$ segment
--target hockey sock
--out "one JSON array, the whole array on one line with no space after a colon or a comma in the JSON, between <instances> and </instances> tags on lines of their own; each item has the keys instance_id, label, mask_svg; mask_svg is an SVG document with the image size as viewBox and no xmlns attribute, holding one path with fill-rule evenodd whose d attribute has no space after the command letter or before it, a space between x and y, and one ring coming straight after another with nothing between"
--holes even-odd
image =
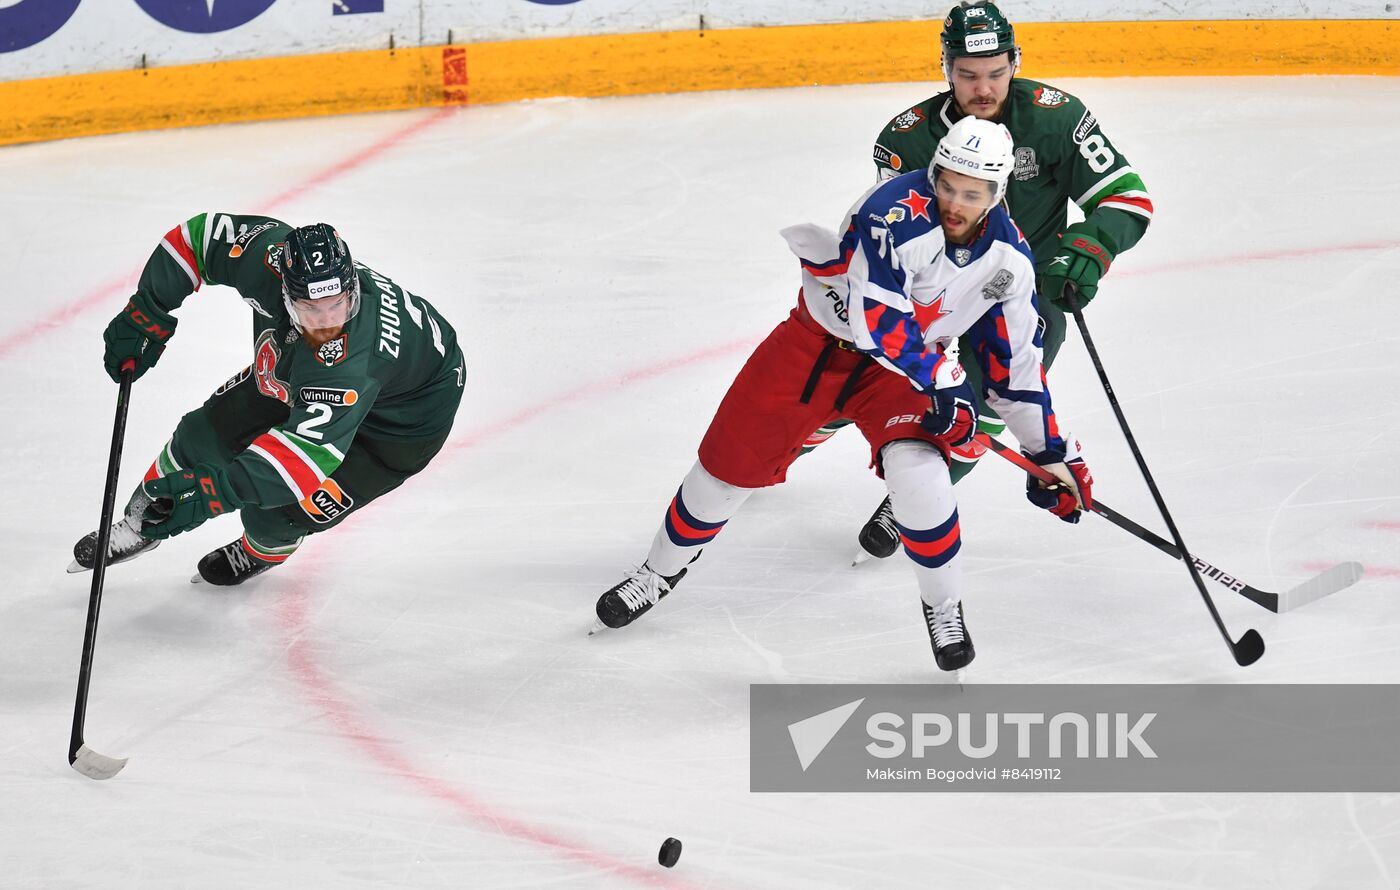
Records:
<instances>
[{"instance_id":1,"label":"hockey sock","mask_svg":"<svg viewBox=\"0 0 1400 890\"><path fill-rule=\"evenodd\" d=\"M697 461L685 478L672 501L651 546L646 562L649 567L663 576L673 576L699 555L700 549L716 537L730 518L736 513L753 490L737 487L721 481L710 474Z\"/></svg>"},{"instance_id":2,"label":"hockey sock","mask_svg":"<svg viewBox=\"0 0 1400 890\"><path fill-rule=\"evenodd\" d=\"M935 608L950 599L959 600L962 594L960 564L957 558L961 544L957 509L947 465L940 454L927 444L910 440L900 440L887 445L881 452L883 470L903 548L915 572L923 601Z\"/></svg>"},{"instance_id":3,"label":"hockey sock","mask_svg":"<svg viewBox=\"0 0 1400 890\"><path fill-rule=\"evenodd\" d=\"M253 558L263 562L279 564L287 560L299 547L302 539L297 540L289 545L274 546L264 544L255 540L245 532L240 542L242 549Z\"/></svg>"}]
</instances>

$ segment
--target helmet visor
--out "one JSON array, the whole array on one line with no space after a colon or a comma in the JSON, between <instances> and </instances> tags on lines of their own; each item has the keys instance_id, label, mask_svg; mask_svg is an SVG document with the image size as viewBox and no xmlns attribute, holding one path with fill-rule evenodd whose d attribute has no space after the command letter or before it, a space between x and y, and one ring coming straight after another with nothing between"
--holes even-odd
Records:
<instances>
[{"instance_id":1,"label":"helmet visor","mask_svg":"<svg viewBox=\"0 0 1400 890\"><path fill-rule=\"evenodd\" d=\"M967 210L976 214L978 218L997 204L1001 197L1001 185L997 181L979 178L942 167L937 165L934 186L940 209L953 207Z\"/></svg>"},{"instance_id":2,"label":"helmet visor","mask_svg":"<svg viewBox=\"0 0 1400 890\"><path fill-rule=\"evenodd\" d=\"M324 282L311 282L308 288L311 298L294 298L284 289L285 302L294 325L301 330L325 330L343 327L358 311L358 280L353 284L350 290L341 289L340 280L332 278Z\"/></svg>"}]
</instances>

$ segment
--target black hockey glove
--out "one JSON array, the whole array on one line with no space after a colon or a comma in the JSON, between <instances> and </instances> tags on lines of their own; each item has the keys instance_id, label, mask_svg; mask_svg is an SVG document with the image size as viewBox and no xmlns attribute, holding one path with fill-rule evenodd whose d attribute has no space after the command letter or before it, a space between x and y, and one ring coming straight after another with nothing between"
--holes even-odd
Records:
<instances>
[{"instance_id":1,"label":"black hockey glove","mask_svg":"<svg viewBox=\"0 0 1400 890\"><path fill-rule=\"evenodd\" d=\"M128 359L135 359L134 381L156 364L164 350L166 342L173 334L177 323L176 319L163 309L150 297L138 293L130 298L125 308L112 319L104 333L105 349L104 362L108 375L116 382L120 381L120 367Z\"/></svg>"},{"instance_id":2,"label":"black hockey glove","mask_svg":"<svg viewBox=\"0 0 1400 890\"><path fill-rule=\"evenodd\" d=\"M144 537L155 539L168 538L193 529L212 517L240 508L244 504L234 493L225 473L221 468L210 464L197 464L187 470L180 470L145 483L143 487L146 494L154 500L143 512L141 533Z\"/></svg>"}]
</instances>

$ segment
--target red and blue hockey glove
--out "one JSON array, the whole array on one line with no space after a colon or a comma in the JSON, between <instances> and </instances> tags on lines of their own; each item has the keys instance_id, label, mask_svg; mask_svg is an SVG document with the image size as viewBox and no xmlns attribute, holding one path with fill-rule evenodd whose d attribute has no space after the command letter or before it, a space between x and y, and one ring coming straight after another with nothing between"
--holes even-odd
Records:
<instances>
[{"instance_id":1,"label":"red and blue hockey glove","mask_svg":"<svg viewBox=\"0 0 1400 890\"><path fill-rule=\"evenodd\" d=\"M1056 481L1052 483L1043 482L1028 473L1027 480L1027 499L1036 506L1047 510L1065 522L1077 523L1083 510L1092 509L1092 476L1083 459L1077 457L1066 461L1061 452L1044 452L1038 455L1027 455L1034 462L1056 477Z\"/></svg>"},{"instance_id":2,"label":"red and blue hockey glove","mask_svg":"<svg viewBox=\"0 0 1400 890\"><path fill-rule=\"evenodd\" d=\"M920 425L952 450L970 442L976 433L975 395L964 370L956 359L947 355L940 363L934 377L934 388L925 392L932 401L932 408L921 418Z\"/></svg>"},{"instance_id":3,"label":"red and blue hockey glove","mask_svg":"<svg viewBox=\"0 0 1400 890\"><path fill-rule=\"evenodd\" d=\"M108 374L115 382L120 382L120 368L127 359L135 360L134 381L156 364L177 324L176 319L163 309L149 296L138 293L130 298L125 308L113 318L104 331L105 352L104 364Z\"/></svg>"},{"instance_id":4,"label":"red and blue hockey glove","mask_svg":"<svg viewBox=\"0 0 1400 890\"><path fill-rule=\"evenodd\" d=\"M1069 225L1061 236L1058 249L1042 271L1041 278L1042 296L1058 309L1067 312L1072 311L1064 295L1066 286L1072 284L1076 289L1076 299L1082 309L1095 297L1101 277L1106 274L1114 259L1114 251L1102 241L1102 235L1095 226L1085 222Z\"/></svg>"},{"instance_id":5,"label":"red and blue hockey glove","mask_svg":"<svg viewBox=\"0 0 1400 890\"><path fill-rule=\"evenodd\" d=\"M191 468L175 472L144 483L144 491L154 501L143 513L141 533L145 538L164 539L194 529L212 517L240 508L243 502L235 495L224 471L219 467L208 464L197 464Z\"/></svg>"}]
</instances>

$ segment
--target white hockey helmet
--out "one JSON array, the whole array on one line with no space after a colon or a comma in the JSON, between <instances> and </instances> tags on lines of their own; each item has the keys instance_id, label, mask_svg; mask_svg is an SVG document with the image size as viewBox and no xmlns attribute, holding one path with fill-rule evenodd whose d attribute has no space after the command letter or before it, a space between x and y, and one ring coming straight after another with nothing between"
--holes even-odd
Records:
<instances>
[{"instance_id":1,"label":"white hockey helmet","mask_svg":"<svg viewBox=\"0 0 1400 890\"><path fill-rule=\"evenodd\" d=\"M989 209L1004 197L1009 179L1015 165L1014 140L1008 129L1002 124L980 119L969 115L954 124L938 144L933 160L928 169L929 183L936 186L936 170L941 168L995 183L996 188Z\"/></svg>"}]
</instances>

